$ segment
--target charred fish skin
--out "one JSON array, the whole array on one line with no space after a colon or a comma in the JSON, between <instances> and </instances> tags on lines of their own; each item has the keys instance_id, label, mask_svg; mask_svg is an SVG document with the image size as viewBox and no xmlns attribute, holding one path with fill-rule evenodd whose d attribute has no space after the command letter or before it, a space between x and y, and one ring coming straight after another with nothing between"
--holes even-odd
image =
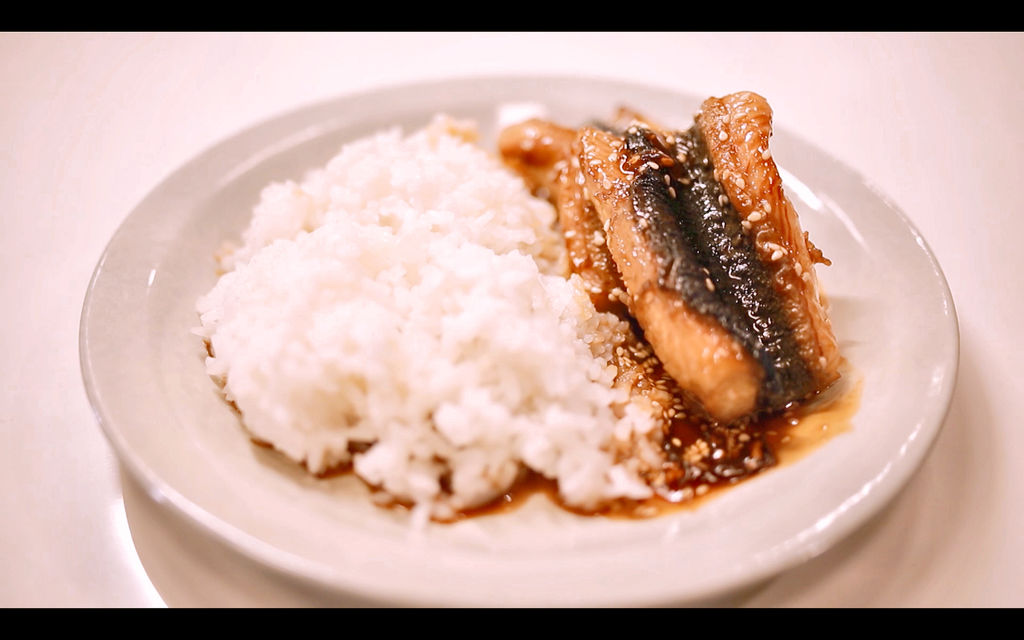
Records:
<instances>
[{"instance_id":1,"label":"charred fish skin","mask_svg":"<svg viewBox=\"0 0 1024 640\"><path fill-rule=\"evenodd\" d=\"M605 229L607 245L625 284L632 312L645 340L688 399L696 399L694 410L702 408L712 418L731 421L755 409L762 372L741 344L710 315L701 314L685 302L684 291L664 286L666 274L681 270L696 274L701 267L668 207L655 205L638 212L633 201L633 182L642 174L675 161L662 154L649 157L628 149L623 138L599 129L583 127L580 131L580 162L586 197L592 201ZM712 305L715 299L703 273L697 278L683 278L678 281L692 293L703 297ZM664 201L666 193L673 198L673 191L652 188L650 192Z\"/></svg>"},{"instance_id":2,"label":"charred fish skin","mask_svg":"<svg viewBox=\"0 0 1024 640\"><path fill-rule=\"evenodd\" d=\"M667 292L681 293L684 301L699 314L718 318L720 322L733 319L734 314L723 301L717 289L706 259L701 256L696 242L697 230L695 224L687 224L683 201L688 198L691 181L686 175L681 176L674 157L657 142L657 136L649 130L633 127L626 133L625 146L627 157L625 168L635 176L629 186L639 232L658 259L657 287Z\"/></svg>"},{"instance_id":3,"label":"charred fish skin","mask_svg":"<svg viewBox=\"0 0 1024 640\"><path fill-rule=\"evenodd\" d=\"M721 97L710 97L703 102L694 122L701 128L719 179L743 220L745 229L753 240L771 277L804 359L814 377L817 390L823 390L839 379L841 359L837 340L832 328L827 305L814 266L831 264L813 244L801 227L797 211L787 196L770 145L773 115L771 107L763 96L751 91L741 91Z\"/></svg>"},{"instance_id":4,"label":"charred fish skin","mask_svg":"<svg viewBox=\"0 0 1024 640\"><path fill-rule=\"evenodd\" d=\"M814 392L814 381L800 353L787 318L782 311L778 295L753 243L742 227L740 218L717 178L699 124L689 130L667 136L672 142L664 141L652 131L634 126L627 134L626 149L645 160L632 184L634 206L640 219L658 219L657 231L665 238L680 236L669 247L667 242L653 241L651 245L673 253L674 258L659 276L659 286L682 293L683 300L699 313L713 317L749 352L764 373L756 409L764 411L776 411ZM690 251L679 251L681 245L687 245Z\"/></svg>"}]
</instances>

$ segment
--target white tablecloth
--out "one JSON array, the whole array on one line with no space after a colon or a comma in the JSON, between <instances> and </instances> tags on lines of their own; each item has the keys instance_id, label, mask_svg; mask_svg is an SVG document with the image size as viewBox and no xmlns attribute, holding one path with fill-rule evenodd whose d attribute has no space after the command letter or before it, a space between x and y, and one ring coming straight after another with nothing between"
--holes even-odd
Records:
<instances>
[{"instance_id":1,"label":"white tablecloth","mask_svg":"<svg viewBox=\"0 0 1024 640\"><path fill-rule=\"evenodd\" d=\"M944 428L925 465L890 506L848 539L802 566L722 601L730 606L1024 606L1024 427L1024 351L1017 340L1024 311L1020 151L1024 148L1024 36L1019 34L665 33L623 34L554 33L114 34L0 33L0 137L4 157L0 181L0 303L4 312L0 372L0 477L5 488L0 497L0 607L93 607L317 605L348 604L276 577L196 535L124 476L89 407L79 370L78 318L90 275L109 237L134 206L166 175L214 143L280 112L347 93L410 81L470 75L556 73L628 79L709 96L750 88L769 98L779 124L857 170L906 213L930 244L953 291L961 330L960 376Z\"/></svg>"}]
</instances>

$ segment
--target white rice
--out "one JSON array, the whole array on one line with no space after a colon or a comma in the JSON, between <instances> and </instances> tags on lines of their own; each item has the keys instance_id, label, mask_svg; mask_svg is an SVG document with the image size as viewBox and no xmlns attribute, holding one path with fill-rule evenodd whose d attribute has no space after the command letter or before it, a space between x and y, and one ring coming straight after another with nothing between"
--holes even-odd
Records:
<instances>
[{"instance_id":1,"label":"white rice","mask_svg":"<svg viewBox=\"0 0 1024 640\"><path fill-rule=\"evenodd\" d=\"M419 513L443 519L506 493L524 468L556 480L564 502L588 510L618 497L645 498L651 493L628 458L616 454L654 428L649 415L627 403L624 391L611 389L615 371L607 362L625 328L613 315L597 313L577 277L564 277L564 244L554 227L555 213L549 203L531 196L521 181L475 144L472 126L439 117L426 128L407 136L395 128L347 145L334 159L299 182L274 183L264 190L241 245L221 258L226 273L198 303L202 335L212 345L207 372L223 383L225 397L236 404L250 433L316 473L350 463L356 475L396 500L415 505Z\"/></svg>"}]
</instances>

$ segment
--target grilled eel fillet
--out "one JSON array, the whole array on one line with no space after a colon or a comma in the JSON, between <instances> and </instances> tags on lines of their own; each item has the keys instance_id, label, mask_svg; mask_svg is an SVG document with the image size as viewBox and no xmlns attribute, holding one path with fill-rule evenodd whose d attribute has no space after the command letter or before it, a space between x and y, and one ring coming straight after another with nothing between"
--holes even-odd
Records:
<instances>
[{"instance_id":1,"label":"grilled eel fillet","mask_svg":"<svg viewBox=\"0 0 1024 640\"><path fill-rule=\"evenodd\" d=\"M768 144L771 133L771 110L764 98L749 91L706 100L691 127L683 132L668 131L635 115L624 132L591 125L574 130L535 120L504 131L498 143L503 156L539 192L546 191L558 209L573 267L592 288L595 303L623 305L639 325L644 336L677 384L715 422L732 423L786 408L826 388L839 377L839 352L814 268L816 263L830 264L801 231L796 211L786 196Z\"/></svg>"}]
</instances>

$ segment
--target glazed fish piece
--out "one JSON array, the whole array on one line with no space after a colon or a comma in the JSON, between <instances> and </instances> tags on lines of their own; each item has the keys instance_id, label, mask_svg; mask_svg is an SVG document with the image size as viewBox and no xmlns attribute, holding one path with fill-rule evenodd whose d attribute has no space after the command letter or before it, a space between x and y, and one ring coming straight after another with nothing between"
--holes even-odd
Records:
<instances>
[{"instance_id":1,"label":"glazed fish piece","mask_svg":"<svg viewBox=\"0 0 1024 640\"><path fill-rule=\"evenodd\" d=\"M838 377L838 352L814 272L814 263L825 261L801 231L795 211L783 192L781 182L767 145L771 132L771 112L763 98L749 92L706 101L692 128L684 132L668 133L640 121L620 136L591 126L579 130L580 167L584 178L584 197L592 202L606 231L607 246L628 292L630 309L666 370L713 420L728 423L785 408L818 392Z\"/></svg>"},{"instance_id":2,"label":"glazed fish piece","mask_svg":"<svg viewBox=\"0 0 1024 640\"><path fill-rule=\"evenodd\" d=\"M625 304L625 288L605 241L603 225L590 199L583 197L579 142L576 130L538 119L532 119L503 129L499 137L498 146L502 161L521 176L534 194L546 198L555 206L566 245L571 271L580 275L597 310L616 313L624 317L628 316Z\"/></svg>"},{"instance_id":3,"label":"glazed fish piece","mask_svg":"<svg viewBox=\"0 0 1024 640\"><path fill-rule=\"evenodd\" d=\"M709 154L732 206L745 222L744 229L752 239L767 270L800 349L801 358L808 363L816 388L823 389L838 379L841 359L836 338L830 323L827 304L814 268L815 264L831 265L800 228L797 211L785 194L781 177L770 151L769 142L772 131L772 111L766 100L754 92L740 92L721 98L711 98L705 101L696 122L708 142Z\"/></svg>"},{"instance_id":4,"label":"glazed fish piece","mask_svg":"<svg viewBox=\"0 0 1024 640\"><path fill-rule=\"evenodd\" d=\"M581 159L587 196L593 202L606 230L608 248L623 278L630 301L630 307L647 340L671 376L713 416L728 420L740 416L755 405L760 384L760 373L756 364L736 338L723 328L715 316L713 306L722 307L713 289L714 283L679 225L671 203L682 190L677 178L674 184L665 184L659 160L672 161L667 154L639 156L626 147L622 138L598 129L584 128L581 132ZM662 199L651 208L634 205L634 180L644 175L652 176L653 180L644 180ZM637 155L636 165L624 170L622 158ZM638 184L640 192L651 191Z\"/></svg>"},{"instance_id":5,"label":"glazed fish piece","mask_svg":"<svg viewBox=\"0 0 1024 640\"><path fill-rule=\"evenodd\" d=\"M534 118L506 127L500 132L498 140L498 150L503 162L521 176L534 195L554 200L556 192L565 186L563 179L572 155L572 148L576 138L576 131L538 118Z\"/></svg>"}]
</instances>

